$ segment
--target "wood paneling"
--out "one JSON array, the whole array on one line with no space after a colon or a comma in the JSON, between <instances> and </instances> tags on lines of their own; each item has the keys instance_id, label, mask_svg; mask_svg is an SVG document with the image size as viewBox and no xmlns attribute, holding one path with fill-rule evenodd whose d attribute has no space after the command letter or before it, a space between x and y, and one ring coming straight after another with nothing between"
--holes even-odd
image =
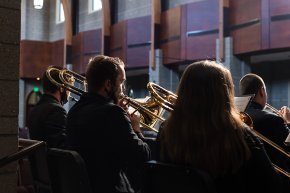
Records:
<instances>
[{"instance_id":1,"label":"wood paneling","mask_svg":"<svg viewBox=\"0 0 290 193\"><path fill-rule=\"evenodd\" d=\"M127 23L127 50L126 57L127 55L126 63L126 67L129 68L143 67L147 67L149 63L150 39L150 27L151 18L148 16L144 16L146 17L142 17L128 20Z\"/></svg>"},{"instance_id":2,"label":"wood paneling","mask_svg":"<svg viewBox=\"0 0 290 193\"><path fill-rule=\"evenodd\" d=\"M126 68L133 68L146 67L148 68L149 61L149 57L150 45L145 46L132 48L128 48L127 51L127 56Z\"/></svg>"},{"instance_id":3,"label":"wood paneling","mask_svg":"<svg viewBox=\"0 0 290 193\"><path fill-rule=\"evenodd\" d=\"M290 38L290 1L288 0L269 0L270 4L270 14L271 20L269 21L270 23L270 48L272 49L289 47L290 45L289 36Z\"/></svg>"},{"instance_id":4,"label":"wood paneling","mask_svg":"<svg viewBox=\"0 0 290 193\"><path fill-rule=\"evenodd\" d=\"M148 16L144 16L146 17L141 17L133 19L128 20L127 23L127 42L128 46L130 45L146 43L150 42L150 28L151 28L150 24L151 18Z\"/></svg>"},{"instance_id":5,"label":"wood paneling","mask_svg":"<svg viewBox=\"0 0 290 193\"><path fill-rule=\"evenodd\" d=\"M62 66L64 63L64 40L61 40L51 43L51 65L53 65Z\"/></svg>"},{"instance_id":6,"label":"wood paneling","mask_svg":"<svg viewBox=\"0 0 290 193\"><path fill-rule=\"evenodd\" d=\"M51 65L63 66L64 59L63 58L63 48L64 50L63 40L62 40L55 42L49 43L51 42L45 42L26 40L22 40L20 44L20 78L32 78L41 77L46 68Z\"/></svg>"},{"instance_id":7,"label":"wood paneling","mask_svg":"<svg viewBox=\"0 0 290 193\"><path fill-rule=\"evenodd\" d=\"M211 59L215 59L216 54L215 47L216 44L215 44L217 37L218 39L218 33L210 35L205 35L190 37L188 39L186 49L186 55L187 55L186 59L188 60L192 60Z\"/></svg>"},{"instance_id":8,"label":"wood paneling","mask_svg":"<svg viewBox=\"0 0 290 193\"><path fill-rule=\"evenodd\" d=\"M271 22L270 27L271 32L270 35L270 48L281 48L290 47L290 20L288 19L289 20L273 21Z\"/></svg>"},{"instance_id":9,"label":"wood paneling","mask_svg":"<svg viewBox=\"0 0 290 193\"><path fill-rule=\"evenodd\" d=\"M261 0L230 0L230 10L231 8L230 21L231 25L235 25L247 22L250 20L258 18L260 18Z\"/></svg>"},{"instance_id":10,"label":"wood paneling","mask_svg":"<svg viewBox=\"0 0 290 193\"><path fill-rule=\"evenodd\" d=\"M247 52L258 51L262 49L261 34L262 36L261 27L261 0L240 0L238 1L234 0L230 0L230 10L231 8L230 15L231 35L233 39L234 49L234 54L249 53Z\"/></svg>"},{"instance_id":11,"label":"wood paneling","mask_svg":"<svg viewBox=\"0 0 290 193\"><path fill-rule=\"evenodd\" d=\"M234 49L234 53L237 54L244 53L248 53L253 51L257 51L261 50L261 27L260 23L253 25L248 27L237 30L235 30L231 32L233 39Z\"/></svg>"},{"instance_id":12,"label":"wood paneling","mask_svg":"<svg viewBox=\"0 0 290 193\"><path fill-rule=\"evenodd\" d=\"M186 34L181 34L186 37L186 44L185 48L186 52L186 60L195 60L206 59L211 58L211 59L215 58L216 52L216 40L219 36L218 32L219 26L219 14L218 12L219 8L218 1L213 1L207 0L186 5ZM184 43L184 41L181 42Z\"/></svg>"},{"instance_id":13,"label":"wood paneling","mask_svg":"<svg viewBox=\"0 0 290 193\"><path fill-rule=\"evenodd\" d=\"M270 6L270 14L271 16L278 15L289 14L290 12L290 1L288 0L269 0Z\"/></svg>"},{"instance_id":14,"label":"wood paneling","mask_svg":"<svg viewBox=\"0 0 290 193\"><path fill-rule=\"evenodd\" d=\"M82 69L83 65L82 66L83 56L83 33L78 33L77 35L73 36L72 42L72 55L73 67L73 71L80 73L84 71L84 69Z\"/></svg>"},{"instance_id":15,"label":"wood paneling","mask_svg":"<svg viewBox=\"0 0 290 193\"><path fill-rule=\"evenodd\" d=\"M102 48L101 39L101 29L97 29L99 30L92 30L84 32L83 39L83 50L84 54L96 54L96 53L100 54L101 52L101 46Z\"/></svg>"},{"instance_id":16,"label":"wood paneling","mask_svg":"<svg viewBox=\"0 0 290 193\"><path fill-rule=\"evenodd\" d=\"M127 62L126 59L127 37L127 33L126 22L128 21L122 21L120 22L115 24L111 26L111 32L110 51L110 56L117 57L118 57L124 61L125 63Z\"/></svg>"},{"instance_id":17,"label":"wood paneling","mask_svg":"<svg viewBox=\"0 0 290 193\"><path fill-rule=\"evenodd\" d=\"M98 30L93 30L82 32L73 37L72 56L73 54L73 68L77 73L84 74L86 69L86 66L89 61L90 58L95 56L96 55L101 54L102 45L101 34L101 29L96 29Z\"/></svg>"},{"instance_id":18,"label":"wood paneling","mask_svg":"<svg viewBox=\"0 0 290 193\"><path fill-rule=\"evenodd\" d=\"M181 6L174 8L164 12L161 15L161 27L160 34L161 44L161 48L163 52L163 63L166 64L175 63L179 61L181 57L181 23L180 25L181 17Z\"/></svg>"}]
</instances>

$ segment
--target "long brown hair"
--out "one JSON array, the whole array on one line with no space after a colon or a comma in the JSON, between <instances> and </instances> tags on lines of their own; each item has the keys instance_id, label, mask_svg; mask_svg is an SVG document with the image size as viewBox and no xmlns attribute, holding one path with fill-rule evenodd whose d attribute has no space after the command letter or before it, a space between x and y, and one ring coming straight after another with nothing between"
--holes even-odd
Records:
<instances>
[{"instance_id":1,"label":"long brown hair","mask_svg":"<svg viewBox=\"0 0 290 193\"><path fill-rule=\"evenodd\" d=\"M161 160L167 158L173 163L190 165L207 171L214 176L237 170L249 156L249 149L243 137L245 125L241 120L238 112L234 104L234 87L230 71L221 65L213 61L204 60L199 62L194 63L188 66L182 76L177 92L178 98L175 104L174 109L166 121L160 134L161 154Z\"/></svg>"}]
</instances>

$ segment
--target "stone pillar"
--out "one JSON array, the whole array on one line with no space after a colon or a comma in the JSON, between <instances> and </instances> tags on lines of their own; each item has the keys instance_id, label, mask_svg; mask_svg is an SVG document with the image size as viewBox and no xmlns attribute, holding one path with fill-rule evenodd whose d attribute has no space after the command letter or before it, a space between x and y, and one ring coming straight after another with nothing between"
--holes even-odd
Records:
<instances>
[{"instance_id":1,"label":"stone pillar","mask_svg":"<svg viewBox=\"0 0 290 193\"><path fill-rule=\"evenodd\" d=\"M236 57L233 53L233 40L231 37L228 37L224 38L224 49L225 47L224 55L224 60L223 65L231 71L231 72L235 87L235 96L238 96L239 94L239 81L243 75L247 74L247 73L251 72L251 69L249 63L248 65L246 61L243 61ZM217 40L216 43L216 54L217 62L221 61L220 60L220 58L218 58L219 54L219 40Z\"/></svg>"},{"instance_id":2,"label":"stone pillar","mask_svg":"<svg viewBox=\"0 0 290 193\"><path fill-rule=\"evenodd\" d=\"M0 88L1 86L0 95L0 155L0 159L17 151L18 147L18 111L19 99L18 95L19 85L19 57L20 51L19 47L20 37L20 17L21 13L20 8L21 1L14 1L2 0L0 3L0 26L1 30L0 43ZM11 193L16 193L17 178L16 171L17 166L15 162L4 167L0 168L0 192Z\"/></svg>"},{"instance_id":3,"label":"stone pillar","mask_svg":"<svg viewBox=\"0 0 290 193\"><path fill-rule=\"evenodd\" d=\"M163 65L163 61L162 50L160 49L156 49L155 52L155 62L156 66L154 70L151 67L151 65L149 65L149 81L157 84L170 91L175 92L178 84L179 82L178 73L171 69Z\"/></svg>"}]
</instances>

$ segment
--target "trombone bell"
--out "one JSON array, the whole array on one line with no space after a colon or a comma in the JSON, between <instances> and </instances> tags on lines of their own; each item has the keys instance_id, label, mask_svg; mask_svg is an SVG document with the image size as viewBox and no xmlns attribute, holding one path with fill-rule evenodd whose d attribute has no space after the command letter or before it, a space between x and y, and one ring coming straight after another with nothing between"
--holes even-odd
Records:
<instances>
[{"instance_id":1,"label":"trombone bell","mask_svg":"<svg viewBox=\"0 0 290 193\"><path fill-rule=\"evenodd\" d=\"M162 122L166 120L162 117L164 110L156 101L151 98L148 98L144 100L133 99L127 96L123 96L123 97L126 102L125 106L126 105L127 105L132 108L133 108L134 111L138 111L140 114L140 125L144 127L155 132L158 132L158 130L154 128L158 121Z\"/></svg>"}]
</instances>

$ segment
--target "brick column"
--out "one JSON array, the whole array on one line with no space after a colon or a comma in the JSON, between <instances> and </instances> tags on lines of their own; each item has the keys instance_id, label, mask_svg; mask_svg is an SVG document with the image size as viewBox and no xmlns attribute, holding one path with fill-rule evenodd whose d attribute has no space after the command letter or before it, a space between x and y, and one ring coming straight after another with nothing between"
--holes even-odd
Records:
<instances>
[{"instance_id":1,"label":"brick column","mask_svg":"<svg viewBox=\"0 0 290 193\"><path fill-rule=\"evenodd\" d=\"M21 13L20 8L21 1L16 1L0 0L0 29L1 27L0 43L0 100L0 159L5 156L17 151L18 145L18 126L19 84L19 61L20 23L20 17ZM5 167L0 168L0 192L11 193L15 193L16 191L17 180L16 169L16 163L13 163Z\"/></svg>"}]
</instances>

